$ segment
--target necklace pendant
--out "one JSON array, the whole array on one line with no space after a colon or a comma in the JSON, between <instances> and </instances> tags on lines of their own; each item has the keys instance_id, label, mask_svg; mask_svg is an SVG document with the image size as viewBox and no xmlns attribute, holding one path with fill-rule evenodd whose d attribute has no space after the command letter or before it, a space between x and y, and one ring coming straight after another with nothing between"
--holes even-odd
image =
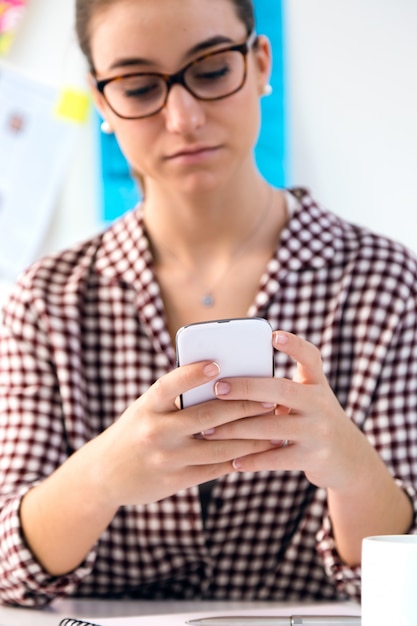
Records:
<instances>
[{"instance_id":1,"label":"necklace pendant","mask_svg":"<svg viewBox=\"0 0 417 626\"><path fill-rule=\"evenodd\" d=\"M205 294L202 299L201 302L203 306L209 308L213 306L214 304L214 300L213 295L209 292Z\"/></svg>"}]
</instances>

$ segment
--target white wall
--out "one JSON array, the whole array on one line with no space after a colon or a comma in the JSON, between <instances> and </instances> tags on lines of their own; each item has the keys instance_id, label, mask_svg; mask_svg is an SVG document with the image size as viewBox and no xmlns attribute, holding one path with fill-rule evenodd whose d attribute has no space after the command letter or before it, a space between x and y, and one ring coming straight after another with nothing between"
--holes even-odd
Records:
<instances>
[{"instance_id":1,"label":"white wall","mask_svg":"<svg viewBox=\"0 0 417 626\"><path fill-rule=\"evenodd\" d=\"M287 76L289 92L289 149L291 182L308 185L325 205L345 217L402 241L417 253L417 0L285 0L287 43Z\"/></svg>"},{"instance_id":2,"label":"white wall","mask_svg":"<svg viewBox=\"0 0 417 626\"><path fill-rule=\"evenodd\" d=\"M289 183L308 185L321 202L340 215L400 240L417 252L417 35L417 0L284 0L287 51ZM76 45L73 30L73 0L30 0L25 18L8 58L8 62L38 78L59 85L85 86L85 66ZM78 241L103 228L99 217L95 133L92 122L80 127L78 148L57 204L56 213L42 252L53 251Z\"/></svg>"}]
</instances>

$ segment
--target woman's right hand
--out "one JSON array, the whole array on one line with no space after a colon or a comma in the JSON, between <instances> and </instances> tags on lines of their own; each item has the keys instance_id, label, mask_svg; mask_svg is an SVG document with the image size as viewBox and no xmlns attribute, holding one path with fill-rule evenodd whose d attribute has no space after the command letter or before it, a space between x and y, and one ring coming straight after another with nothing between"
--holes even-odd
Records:
<instances>
[{"instance_id":1,"label":"woman's right hand","mask_svg":"<svg viewBox=\"0 0 417 626\"><path fill-rule=\"evenodd\" d=\"M116 422L73 454L48 478L27 492L21 503L20 512L23 535L38 560L51 575L60 576L73 570L81 563L112 520L120 506L155 502L188 487L213 479L234 470L232 463L233 459L268 449L273 445L268 441L240 439L209 441L195 435L230 421L271 412L271 408L258 402L235 400L225 402L218 399L182 410L178 409L178 396L192 388L215 379L219 372L216 364L205 362L180 367L162 377L124 411Z\"/></svg>"},{"instance_id":2,"label":"woman's right hand","mask_svg":"<svg viewBox=\"0 0 417 626\"><path fill-rule=\"evenodd\" d=\"M180 367L162 377L131 405L126 410L116 422L89 444L89 454L95 457L99 490L107 502L117 506L131 504L144 504L157 501L188 487L216 478L233 470L232 459L271 448L271 442L252 440L207 441L195 435L230 421L271 412L271 407L258 402L244 401L223 402L214 400L179 411L178 396L192 388L215 379L219 372L217 364L210 362L201 362Z\"/></svg>"}]
</instances>

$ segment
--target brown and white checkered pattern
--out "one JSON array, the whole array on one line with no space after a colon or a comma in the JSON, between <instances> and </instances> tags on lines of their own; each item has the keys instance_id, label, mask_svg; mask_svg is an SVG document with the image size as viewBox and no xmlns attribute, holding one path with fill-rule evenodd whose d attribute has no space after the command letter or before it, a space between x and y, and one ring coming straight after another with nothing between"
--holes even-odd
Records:
<instances>
[{"instance_id":1,"label":"brown and white checkered pattern","mask_svg":"<svg viewBox=\"0 0 417 626\"><path fill-rule=\"evenodd\" d=\"M38 262L21 278L6 306L0 348L0 601L39 606L60 595L154 598L270 599L275 600L359 598L360 568L350 569L339 560L335 550L324 490L312 488L301 472L234 473L215 482L204 529L197 487L148 506L122 508L82 565L68 576L53 579L43 570L26 547L19 524L19 500L28 489L54 471L68 455L111 424L133 400L176 364L139 209L128 214L104 233L79 246ZM256 299L248 314L266 317L271 325L303 336L320 348L327 378L348 415L365 433L417 507L417 262L403 247L345 222L318 206L306 191L294 190L298 205L263 276ZM276 353L276 376L292 376L293 365L284 354Z\"/></svg>"}]
</instances>

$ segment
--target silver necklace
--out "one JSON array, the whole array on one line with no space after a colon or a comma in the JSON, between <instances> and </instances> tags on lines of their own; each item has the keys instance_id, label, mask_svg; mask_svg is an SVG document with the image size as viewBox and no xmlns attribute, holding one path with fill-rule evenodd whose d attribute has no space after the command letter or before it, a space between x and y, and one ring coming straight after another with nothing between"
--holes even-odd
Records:
<instances>
[{"instance_id":1,"label":"silver necklace","mask_svg":"<svg viewBox=\"0 0 417 626\"><path fill-rule=\"evenodd\" d=\"M232 255L228 264L216 278L212 285L206 288L201 299L202 306L209 309L215 305L215 300L214 293L216 288L229 272L236 260L243 252L252 240L259 232L272 206L274 198L274 189L271 187L265 207L253 229L249 234L237 248Z\"/></svg>"}]
</instances>

